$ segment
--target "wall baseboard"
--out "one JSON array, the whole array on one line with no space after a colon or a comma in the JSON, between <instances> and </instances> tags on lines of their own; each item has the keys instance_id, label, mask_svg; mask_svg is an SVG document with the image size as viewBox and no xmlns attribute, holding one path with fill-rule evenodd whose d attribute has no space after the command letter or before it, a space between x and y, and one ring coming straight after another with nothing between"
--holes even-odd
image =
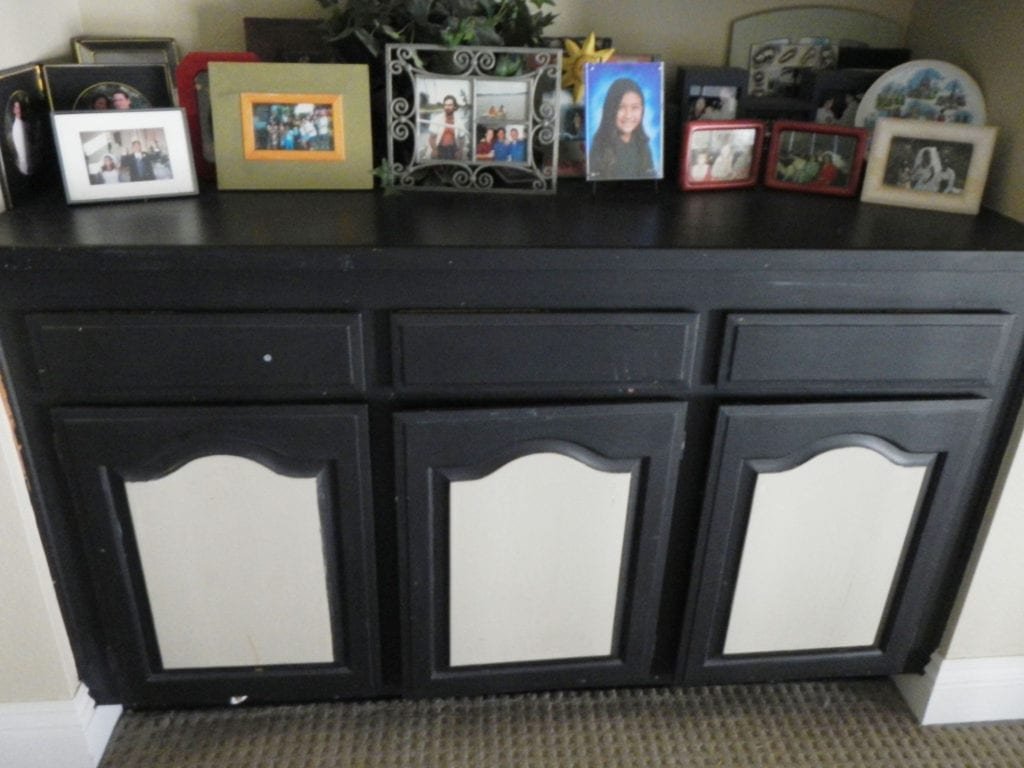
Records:
<instances>
[{"instance_id":1,"label":"wall baseboard","mask_svg":"<svg viewBox=\"0 0 1024 768\"><path fill-rule=\"evenodd\" d=\"M932 725L1024 719L1024 656L971 659L946 659L936 652L921 675L900 675L893 678L895 684L922 725Z\"/></svg>"},{"instance_id":2,"label":"wall baseboard","mask_svg":"<svg viewBox=\"0 0 1024 768\"><path fill-rule=\"evenodd\" d=\"M5 768L94 768L98 765L122 710L120 705L97 706L89 695L87 687L81 684L71 700L0 704L0 750Z\"/></svg>"}]
</instances>

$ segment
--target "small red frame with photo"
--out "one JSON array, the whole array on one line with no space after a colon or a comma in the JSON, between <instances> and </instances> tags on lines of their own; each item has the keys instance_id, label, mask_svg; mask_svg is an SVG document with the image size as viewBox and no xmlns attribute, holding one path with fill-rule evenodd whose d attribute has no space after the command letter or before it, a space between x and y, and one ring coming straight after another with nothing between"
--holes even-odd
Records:
<instances>
[{"instance_id":1,"label":"small red frame with photo","mask_svg":"<svg viewBox=\"0 0 1024 768\"><path fill-rule=\"evenodd\" d=\"M707 121L701 120L688 122L685 127L680 158L679 183L682 190L690 191L743 188L755 186L758 180L765 127L763 120L739 120Z\"/></svg>"},{"instance_id":2,"label":"small red frame with photo","mask_svg":"<svg viewBox=\"0 0 1024 768\"><path fill-rule=\"evenodd\" d=\"M773 124L771 143L765 169L764 183L767 187L820 194L843 196L854 196L857 192L863 171L867 132L860 128L805 122L778 121Z\"/></svg>"}]
</instances>

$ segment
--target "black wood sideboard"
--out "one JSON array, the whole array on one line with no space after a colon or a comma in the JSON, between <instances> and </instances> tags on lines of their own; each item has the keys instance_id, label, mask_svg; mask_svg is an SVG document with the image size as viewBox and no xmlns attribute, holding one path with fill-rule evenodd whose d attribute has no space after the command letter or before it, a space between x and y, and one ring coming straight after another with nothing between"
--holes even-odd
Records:
<instances>
[{"instance_id":1,"label":"black wood sideboard","mask_svg":"<svg viewBox=\"0 0 1024 768\"><path fill-rule=\"evenodd\" d=\"M1020 399L1024 304L1024 226L989 211L967 217L766 190L681 194L665 185L566 185L553 197L411 193L203 193L196 197L68 208L56 195L0 215L0 354L36 514L81 677L98 701L153 706L460 694L601 686L710 683L898 673L922 668L945 626ZM327 632L324 648L308 656L189 664L190 642L203 645L204 624L163 627L155 570L177 612L211 597L191 559L164 558L132 506L136 486L175 474L203 456L243 457L271 475L315 483L313 526ZM843 448L860 448L919 479L889 563L866 625L832 645L815 632L759 649L756 628L741 641L734 614L754 563L755 521L764 573L793 559L793 530L772 533L772 513L750 511L766 480ZM489 542L487 526L475 526L468 490L535 455L551 460L553 480L518 482L539 494L576 472L624 491L606 513L574 508L575 523L547 526L573 503L520 501ZM294 575L289 563L248 560L236 564L257 595ZM253 619L302 637L301 620L256 601ZM823 531L858 531L858 514L825 503ZM852 478L833 498L857 498L863 484ZM238 539L262 528L242 510ZM813 587L817 574L805 572L779 582ZM578 631L577 608L601 631Z\"/></svg>"}]
</instances>

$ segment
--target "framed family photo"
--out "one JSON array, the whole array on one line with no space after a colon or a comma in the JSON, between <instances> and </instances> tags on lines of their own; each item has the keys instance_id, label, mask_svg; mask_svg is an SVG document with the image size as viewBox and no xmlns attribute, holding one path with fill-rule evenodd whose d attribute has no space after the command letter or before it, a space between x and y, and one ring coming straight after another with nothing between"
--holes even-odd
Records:
<instances>
[{"instance_id":1,"label":"framed family photo","mask_svg":"<svg viewBox=\"0 0 1024 768\"><path fill-rule=\"evenodd\" d=\"M452 50L438 45L387 45L388 142L387 183L405 189L501 192L554 193L558 172L559 107L557 98L561 64L561 51L544 48L496 48L465 46Z\"/></svg>"},{"instance_id":2,"label":"framed family photo","mask_svg":"<svg viewBox=\"0 0 1024 768\"><path fill-rule=\"evenodd\" d=\"M891 118L881 118L876 122L861 197L861 201L964 214L975 214L979 211L997 134L997 127Z\"/></svg>"},{"instance_id":3,"label":"framed family photo","mask_svg":"<svg viewBox=\"0 0 1024 768\"><path fill-rule=\"evenodd\" d=\"M685 125L681 156L679 182L681 188L688 191L750 187L756 185L758 180L765 125L762 121L739 120L729 121L697 121Z\"/></svg>"},{"instance_id":4,"label":"framed family photo","mask_svg":"<svg viewBox=\"0 0 1024 768\"><path fill-rule=\"evenodd\" d=\"M212 61L253 62L260 60L256 54L249 52L190 52L183 58L176 71L176 80L180 106L185 110L189 128L196 171L201 179L215 179L215 155L212 112L210 98L208 65Z\"/></svg>"},{"instance_id":5,"label":"framed family photo","mask_svg":"<svg viewBox=\"0 0 1024 768\"><path fill-rule=\"evenodd\" d=\"M219 189L367 189L373 187L368 68L364 65L209 61L208 67L215 142L216 177Z\"/></svg>"},{"instance_id":6,"label":"framed family photo","mask_svg":"<svg viewBox=\"0 0 1024 768\"><path fill-rule=\"evenodd\" d=\"M779 121L773 124L771 144L765 168L764 183L766 187L839 196L855 196L861 178L867 135L863 129L806 122Z\"/></svg>"},{"instance_id":7,"label":"framed family photo","mask_svg":"<svg viewBox=\"0 0 1024 768\"><path fill-rule=\"evenodd\" d=\"M48 64L43 67L44 79L51 109L55 111L114 110L169 108L174 106L173 89L168 67L162 65L100 64Z\"/></svg>"},{"instance_id":8,"label":"framed family photo","mask_svg":"<svg viewBox=\"0 0 1024 768\"><path fill-rule=\"evenodd\" d=\"M681 109L684 122L694 120L718 121L737 119L739 104L746 91L747 85L747 70L737 67L689 67L679 68L677 78L681 99Z\"/></svg>"},{"instance_id":9,"label":"framed family photo","mask_svg":"<svg viewBox=\"0 0 1024 768\"><path fill-rule=\"evenodd\" d=\"M617 61L587 64L585 68L585 113L587 144L586 177L588 181L658 179L663 178L664 148L664 62Z\"/></svg>"},{"instance_id":10,"label":"framed family photo","mask_svg":"<svg viewBox=\"0 0 1024 768\"><path fill-rule=\"evenodd\" d=\"M54 112L52 116L54 133L67 200L71 204L198 194L198 189L183 109L164 109L120 111Z\"/></svg>"},{"instance_id":11,"label":"framed family photo","mask_svg":"<svg viewBox=\"0 0 1024 768\"><path fill-rule=\"evenodd\" d=\"M0 199L6 199L8 206L13 207L22 203L38 190L56 183L56 158L52 146L49 108L44 95L41 66L32 64L0 71L0 195Z\"/></svg>"}]
</instances>

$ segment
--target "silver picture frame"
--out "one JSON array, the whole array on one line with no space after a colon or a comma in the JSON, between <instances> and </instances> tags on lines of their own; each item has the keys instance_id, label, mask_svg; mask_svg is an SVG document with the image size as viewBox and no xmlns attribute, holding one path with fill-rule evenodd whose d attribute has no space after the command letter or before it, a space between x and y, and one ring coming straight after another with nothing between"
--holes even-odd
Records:
<instances>
[{"instance_id":1,"label":"silver picture frame","mask_svg":"<svg viewBox=\"0 0 1024 768\"><path fill-rule=\"evenodd\" d=\"M387 157L378 173L386 186L411 190L441 190L465 192L550 193L556 192L559 125L558 94L561 76L561 51L555 49L466 46L453 48L423 44L389 44L385 52L387 115Z\"/></svg>"},{"instance_id":2,"label":"silver picture frame","mask_svg":"<svg viewBox=\"0 0 1024 768\"><path fill-rule=\"evenodd\" d=\"M177 43L174 38L158 37L122 37L87 35L73 37L71 41L75 61L80 64L161 64L167 67L172 78L180 60Z\"/></svg>"}]
</instances>

